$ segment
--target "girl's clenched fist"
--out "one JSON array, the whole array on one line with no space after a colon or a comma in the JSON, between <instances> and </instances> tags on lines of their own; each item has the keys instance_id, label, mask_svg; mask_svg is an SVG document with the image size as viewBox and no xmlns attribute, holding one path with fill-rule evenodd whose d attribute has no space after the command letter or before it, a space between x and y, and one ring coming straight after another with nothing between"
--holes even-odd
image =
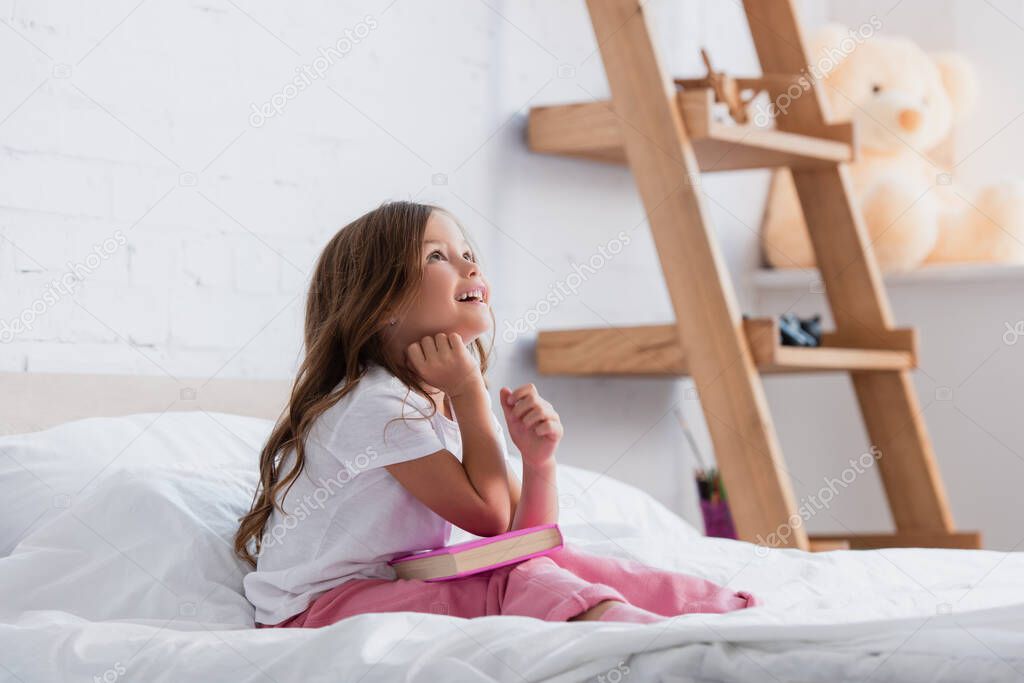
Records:
<instances>
[{"instance_id":1,"label":"girl's clenched fist","mask_svg":"<svg viewBox=\"0 0 1024 683\"><path fill-rule=\"evenodd\" d=\"M533 384L526 384L514 390L503 387L500 391L500 398L510 437L522 455L524 462L538 464L552 458L564 432L559 416L550 403L540 397Z\"/></svg>"}]
</instances>

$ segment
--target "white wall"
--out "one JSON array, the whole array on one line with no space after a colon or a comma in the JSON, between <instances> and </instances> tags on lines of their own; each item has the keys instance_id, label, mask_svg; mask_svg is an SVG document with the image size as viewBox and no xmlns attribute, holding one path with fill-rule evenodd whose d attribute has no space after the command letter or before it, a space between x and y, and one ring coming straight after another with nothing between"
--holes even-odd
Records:
<instances>
[{"instance_id":1,"label":"white wall","mask_svg":"<svg viewBox=\"0 0 1024 683\"><path fill-rule=\"evenodd\" d=\"M541 328L668 321L672 313L632 178L624 168L531 154L525 149L523 129L528 106L607 97L607 86L583 2L301 3L124 1L85 7L66 1L21 3L0 1L5 36L0 50L0 321L34 316L31 330L5 335L0 351L0 370L40 372L101 372L201 376L287 377L296 367L306 276L320 247L339 226L385 199L408 198L440 202L460 215L481 245L494 284L499 336L493 386L537 381L568 427L560 458L642 485L671 507L694 514L691 462L672 412L683 393L674 381L538 378L532 363L533 332L506 344L500 338L503 322L525 316L549 290L623 230L632 242L537 324ZM718 66L744 74L758 71L738 4L688 1L649 4L666 67L675 74L699 72L698 44L708 45ZM756 235L765 183L762 172L713 177L705 184L726 260L736 273L757 265ZM281 113L253 125L251 106L269 101L331 44L354 33L357 38L322 78L287 101ZM55 292L53 283L79 262L87 267L72 293ZM701 431L697 405L682 403Z\"/></svg>"}]
</instances>

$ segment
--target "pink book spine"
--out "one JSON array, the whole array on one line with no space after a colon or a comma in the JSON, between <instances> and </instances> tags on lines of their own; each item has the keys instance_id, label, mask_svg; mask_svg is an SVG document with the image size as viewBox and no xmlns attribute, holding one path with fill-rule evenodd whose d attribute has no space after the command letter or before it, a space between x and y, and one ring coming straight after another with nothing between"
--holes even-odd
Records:
<instances>
[{"instance_id":1,"label":"pink book spine","mask_svg":"<svg viewBox=\"0 0 1024 683\"><path fill-rule=\"evenodd\" d=\"M559 545L524 556L517 556L501 562L471 570L461 572L448 576L423 579L429 582L447 581L492 570L501 567L522 562L532 558L548 554L563 547L562 542Z\"/></svg>"},{"instance_id":2,"label":"pink book spine","mask_svg":"<svg viewBox=\"0 0 1024 683\"><path fill-rule=\"evenodd\" d=\"M423 552L414 553L396 558L388 562L389 565L395 565L406 561L441 555L448 555L455 554L478 547L488 545L495 542L536 532L543 529L558 528L556 523L510 531L496 536L482 538ZM535 552L525 556L515 556L505 561L443 577L433 578L426 581L441 581L454 579L486 571L511 564L521 562L531 558L547 554L563 547L564 542L554 547Z\"/></svg>"}]
</instances>

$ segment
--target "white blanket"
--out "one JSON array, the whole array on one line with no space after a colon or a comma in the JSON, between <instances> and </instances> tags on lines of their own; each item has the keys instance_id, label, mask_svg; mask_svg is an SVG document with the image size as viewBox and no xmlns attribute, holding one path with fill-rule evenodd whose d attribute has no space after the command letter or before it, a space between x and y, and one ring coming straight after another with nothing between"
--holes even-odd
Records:
<instances>
[{"instance_id":1,"label":"white blanket","mask_svg":"<svg viewBox=\"0 0 1024 683\"><path fill-rule=\"evenodd\" d=\"M756 680L991 681L1024 679L1024 555L980 551L894 550L811 554L773 550L764 558L749 544L708 539L619 538L582 543L590 550L637 558L748 588L766 599L765 607L723 615L686 615L659 624L549 623L521 617L490 617L472 620L413 613L361 615L322 629L217 629L174 614L162 623L94 622L57 610L27 612L0 626L3 664L12 681L103 680L188 681L487 681L584 680L749 681Z\"/></svg>"}]
</instances>

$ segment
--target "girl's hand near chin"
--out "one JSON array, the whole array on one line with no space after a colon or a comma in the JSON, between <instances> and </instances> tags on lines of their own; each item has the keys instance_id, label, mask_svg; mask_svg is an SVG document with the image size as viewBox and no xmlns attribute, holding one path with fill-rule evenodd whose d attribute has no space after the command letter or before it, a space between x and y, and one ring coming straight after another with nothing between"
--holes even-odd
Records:
<instances>
[{"instance_id":1,"label":"girl's hand near chin","mask_svg":"<svg viewBox=\"0 0 1024 683\"><path fill-rule=\"evenodd\" d=\"M541 398L533 384L526 384L514 390L502 387L500 391L500 398L510 437L520 452L525 464L538 465L554 461L554 453L564 433L560 419L552 404Z\"/></svg>"},{"instance_id":2,"label":"girl's hand near chin","mask_svg":"<svg viewBox=\"0 0 1024 683\"><path fill-rule=\"evenodd\" d=\"M456 398L464 392L484 387L479 366L473 358L459 334L439 333L433 336L425 336L421 340L411 343L406 349L406 356L411 366L423 380L442 391L452 399Z\"/></svg>"}]
</instances>

